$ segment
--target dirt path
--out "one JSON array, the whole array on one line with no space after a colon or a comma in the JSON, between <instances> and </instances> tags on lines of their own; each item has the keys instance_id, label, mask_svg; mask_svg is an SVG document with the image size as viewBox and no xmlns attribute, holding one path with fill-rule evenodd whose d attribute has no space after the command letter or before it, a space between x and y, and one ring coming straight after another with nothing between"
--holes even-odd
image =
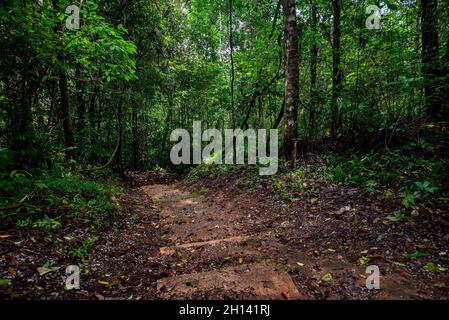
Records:
<instances>
[{"instance_id":1,"label":"dirt path","mask_svg":"<svg viewBox=\"0 0 449 320\"><path fill-rule=\"evenodd\" d=\"M236 295L241 298L274 299L290 298L297 299L302 297L288 274L274 263L260 257L264 242L270 240L265 233L251 233L248 225L256 222L253 217L252 212L237 205L235 200L227 203L221 203L222 195L210 200L201 195L189 193L172 185L153 185L143 187L143 191L150 196L160 211L160 226L163 231L163 236L170 244L160 248L160 255L172 260L176 267L169 277L161 279L157 282L157 288L161 293L161 298L189 298L193 296L216 295L220 293ZM270 246L283 250L282 245L275 241L271 241ZM192 268L188 265L192 260Z\"/></svg>"},{"instance_id":2,"label":"dirt path","mask_svg":"<svg viewBox=\"0 0 449 320\"><path fill-rule=\"evenodd\" d=\"M448 231L443 208L437 213L393 223L385 223L385 219L398 209L392 204L368 197L354 188L324 184L310 185L316 192L312 195L295 195L291 201L281 200L265 182L251 183L250 189L238 187L241 173L219 178L204 179L196 183L187 180L179 181L150 173L133 175L134 187L126 187L123 201L124 215L98 234L100 241L90 253L88 263L81 264L81 290L64 291L65 266L79 263L61 254L57 247L49 247L44 242L32 241L25 232L14 237L25 241L1 241L0 249L6 253L0 262L0 274L15 273L11 285L0 287L0 296L9 299L285 299L448 299L449 272L427 271L424 267L429 261L444 266L449 265L447 254ZM379 266L380 273L380 290L366 289L367 265ZM49 263L57 268L43 275L37 273L37 268ZM425 252L425 256L409 259L404 253Z\"/></svg>"},{"instance_id":3,"label":"dirt path","mask_svg":"<svg viewBox=\"0 0 449 320\"><path fill-rule=\"evenodd\" d=\"M178 184L153 184L140 188L150 199L160 218L157 227L161 232L162 245L157 254L149 259L167 268L162 277L156 281L157 298L168 299L236 299L300 299L331 298L335 299L352 298L401 299L422 298L423 294L407 278L407 274L393 273L383 274L382 283L382 290L368 290L365 285L366 280L365 267L349 262L337 251L330 248L327 255L315 255L302 247L301 241L291 242L282 234L287 230L292 230L293 224L289 224L289 208L268 199L261 199L244 192L233 192L226 190L211 192L204 188L193 192L178 182ZM277 212L283 212L284 219L272 218Z\"/></svg>"}]
</instances>

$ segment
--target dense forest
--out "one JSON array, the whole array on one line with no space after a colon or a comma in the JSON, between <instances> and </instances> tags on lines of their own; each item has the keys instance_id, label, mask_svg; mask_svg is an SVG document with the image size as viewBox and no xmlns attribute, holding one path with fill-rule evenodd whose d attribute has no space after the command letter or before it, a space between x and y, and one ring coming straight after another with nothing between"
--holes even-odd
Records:
<instances>
[{"instance_id":1,"label":"dense forest","mask_svg":"<svg viewBox=\"0 0 449 320\"><path fill-rule=\"evenodd\" d=\"M208 292L207 284L193 292L178 286L176 276L210 271L234 261L237 266L260 260L251 256L199 254L186 244L219 240L201 233L201 218L185 223L175 219L178 196L196 199L195 205L206 212L207 202L221 198L223 208L229 208L232 223L244 218L243 226L232 227L213 212L207 220L220 241L241 245L236 236L267 232L278 241L265 251L282 271L285 286L276 293L255 290L258 298L371 298L385 293L385 298L448 298L449 182L449 0L114 0L3 0L0 5L0 242L0 296L4 299L27 298L81 298L52 274L64 274L66 265L78 265L83 270L82 295L99 299L107 296L131 298L248 298L248 288ZM171 132L181 127L191 132L194 121L201 121L204 129L276 129L279 133L279 173L261 178L253 165L174 165L170 160ZM356 289L355 283L338 290L350 277L336 278L335 272L323 266L317 279L300 270L311 259L319 259L324 251L345 260L344 270L375 264L385 264L382 274L393 275L386 284L395 282L397 274L415 283L405 296L387 288L383 293ZM147 264L153 274L149 279L136 267L128 278L123 278L125 264L140 266L142 257L124 257L125 252L149 252L162 252ZM276 243L307 254L300 258L273 257L281 251ZM257 274L278 272L254 263ZM147 242L131 235L142 231ZM160 288L179 288L172 294ZM301 239L298 229L309 229ZM145 227L129 226L130 220ZM308 217L312 211L323 216Z\"/></svg>"}]
</instances>

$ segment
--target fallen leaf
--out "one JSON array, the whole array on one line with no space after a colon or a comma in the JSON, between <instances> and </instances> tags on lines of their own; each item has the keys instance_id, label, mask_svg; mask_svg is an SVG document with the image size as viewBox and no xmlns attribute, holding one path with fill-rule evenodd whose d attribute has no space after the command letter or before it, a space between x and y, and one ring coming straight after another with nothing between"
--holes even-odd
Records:
<instances>
[{"instance_id":1,"label":"fallen leaf","mask_svg":"<svg viewBox=\"0 0 449 320\"><path fill-rule=\"evenodd\" d=\"M416 252L413 252L405 254L405 258L410 259L424 257L428 256L429 254L422 252L418 251L414 251Z\"/></svg>"},{"instance_id":2,"label":"fallen leaf","mask_svg":"<svg viewBox=\"0 0 449 320\"><path fill-rule=\"evenodd\" d=\"M329 213L331 215L337 215L335 216L341 215L346 212L351 210L351 207L350 206L347 206L343 207L336 211Z\"/></svg>"},{"instance_id":3,"label":"fallen leaf","mask_svg":"<svg viewBox=\"0 0 449 320\"><path fill-rule=\"evenodd\" d=\"M427 271L433 271L440 272L447 271L448 269L444 267L438 266L440 265L436 265L432 262L428 262L423 268Z\"/></svg>"},{"instance_id":4,"label":"fallen leaf","mask_svg":"<svg viewBox=\"0 0 449 320\"><path fill-rule=\"evenodd\" d=\"M186 263L190 260L187 258L182 258L181 261L182 263Z\"/></svg>"},{"instance_id":5,"label":"fallen leaf","mask_svg":"<svg viewBox=\"0 0 449 320\"><path fill-rule=\"evenodd\" d=\"M60 269L60 267L53 267L49 268L49 267L42 266L42 267L37 268L37 270L40 276L44 276L46 274L56 271Z\"/></svg>"},{"instance_id":6,"label":"fallen leaf","mask_svg":"<svg viewBox=\"0 0 449 320\"><path fill-rule=\"evenodd\" d=\"M374 254L370 254L366 256L372 260L376 260L377 259L382 260L384 259L384 255L381 253L372 253Z\"/></svg>"},{"instance_id":7,"label":"fallen leaf","mask_svg":"<svg viewBox=\"0 0 449 320\"><path fill-rule=\"evenodd\" d=\"M332 280L333 278L331 274L329 273L326 274L321 277L321 281L328 282Z\"/></svg>"},{"instance_id":8,"label":"fallen leaf","mask_svg":"<svg viewBox=\"0 0 449 320\"><path fill-rule=\"evenodd\" d=\"M13 252L12 251L9 255L8 270L9 273L15 275L17 271L18 263L16 256L17 254Z\"/></svg>"},{"instance_id":9,"label":"fallen leaf","mask_svg":"<svg viewBox=\"0 0 449 320\"><path fill-rule=\"evenodd\" d=\"M364 266L362 265L367 265L370 261L371 259L370 258L366 256L363 256L358 259L358 264Z\"/></svg>"}]
</instances>

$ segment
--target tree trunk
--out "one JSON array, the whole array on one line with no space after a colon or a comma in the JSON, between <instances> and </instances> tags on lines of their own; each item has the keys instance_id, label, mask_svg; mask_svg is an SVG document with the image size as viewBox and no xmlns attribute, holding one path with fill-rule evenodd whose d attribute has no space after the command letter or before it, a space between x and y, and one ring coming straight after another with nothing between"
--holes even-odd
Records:
<instances>
[{"instance_id":1,"label":"tree trunk","mask_svg":"<svg viewBox=\"0 0 449 320\"><path fill-rule=\"evenodd\" d=\"M341 57L340 56L340 49L341 27L340 23L341 13L341 0L332 0L333 14L333 29L332 46L333 68L333 72L332 81L333 85L332 90L332 98L331 103L332 117L331 132L332 138L336 138L338 134L341 130L341 119L338 102L341 94L342 80L342 74L340 66Z\"/></svg>"},{"instance_id":2,"label":"tree trunk","mask_svg":"<svg viewBox=\"0 0 449 320\"><path fill-rule=\"evenodd\" d=\"M117 140L118 142L116 148L115 160L116 166L119 171L120 174L124 176L124 173L122 164L122 160L123 138L124 138L123 131L123 106L122 108L123 97L121 94L120 97L118 101L117 110L117 114L116 118L117 124L117 136L118 134Z\"/></svg>"},{"instance_id":3,"label":"tree trunk","mask_svg":"<svg viewBox=\"0 0 449 320\"><path fill-rule=\"evenodd\" d=\"M73 127L72 122L69 99L68 86L67 74L63 67L59 67L58 76L59 81L60 95L61 113L63 120L63 126L65 141L65 145L69 150L66 153L69 159L73 157L73 153L70 149L74 146ZM59 49L58 55L58 60L61 65L65 65L65 58L63 50L63 43L58 43ZM55 33L60 37L59 33L63 32L62 31L62 23L58 22L55 27ZM53 0L53 9L56 11L60 9L58 0Z\"/></svg>"},{"instance_id":4,"label":"tree trunk","mask_svg":"<svg viewBox=\"0 0 449 320\"><path fill-rule=\"evenodd\" d=\"M311 76L310 85L310 92L309 113L309 117L308 132L309 138L313 138L315 127L315 110L317 106L317 94L316 90L317 72L318 48L316 39L317 25L317 13L316 0L311 0L312 31L312 45L310 51L311 58L310 63L310 78Z\"/></svg>"},{"instance_id":5,"label":"tree trunk","mask_svg":"<svg viewBox=\"0 0 449 320\"><path fill-rule=\"evenodd\" d=\"M56 88L57 84L56 81L51 81L50 86L50 99L51 99L47 125L48 131L53 126L54 118L55 120L56 102Z\"/></svg>"},{"instance_id":6,"label":"tree trunk","mask_svg":"<svg viewBox=\"0 0 449 320\"><path fill-rule=\"evenodd\" d=\"M133 170L137 170L138 160L138 135L137 137L138 132L137 117L137 113L136 106L132 104L131 111L131 124L132 144L133 164Z\"/></svg>"},{"instance_id":7,"label":"tree trunk","mask_svg":"<svg viewBox=\"0 0 449 320\"><path fill-rule=\"evenodd\" d=\"M61 111L63 118L63 127L65 139L65 144L66 148L71 148L74 146L73 129L70 109L68 89L67 76L64 71L60 71L58 77L59 75L59 79L61 106ZM72 150L67 150L67 158L72 158L73 154Z\"/></svg>"},{"instance_id":8,"label":"tree trunk","mask_svg":"<svg viewBox=\"0 0 449 320\"><path fill-rule=\"evenodd\" d=\"M284 138L284 155L287 160L295 161L296 157L295 145L297 137L297 121L299 98L299 63L298 40L298 33L296 17L296 4L295 0L284 0L283 4L284 20L284 33L286 58L285 71L285 98L284 123L285 127Z\"/></svg>"},{"instance_id":9,"label":"tree trunk","mask_svg":"<svg viewBox=\"0 0 449 320\"><path fill-rule=\"evenodd\" d=\"M444 93L445 92L449 92L449 29L447 26L446 37L446 51L442 61L442 73L441 71L442 78L444 82L444 86L443 95ZM449 99L447 100L446 101L446 110L442 112L444 120L449 121ZM443 97L442 95L442 101L445 101L444 95Z\"/></svg>"},{"instance_id":10,"label":"tree trunk","mask_svg":"<svg viewBox=\"0 0 449 320\"><path fill-rule=\"evenodd\" d=\"M265 115L263 103L263 97L264 96L260 95L258 100L258 117L259 115L258 123L257 127L261 129L265 128Z\"/></svg>"},{"instance_id":11,"label":"tree trunk","mask_svg":"<svg viewBox=\"0 0 449 320\"><path fill-rule=\"evenodd\" d=\"M84 97L84 86L82 66L78 65L76 69L76 80L77 98L77 102L78 106L77 111L78 117L77 126L78 134L79 134L85 129L86 123L86 105Z\"/></svg>"},{"instance_id":12,"label":"tree trunk","mask_svg":"<svg viewBox=\"0 0 449 320\"><path fill-rule=\"evenodd\" d=\"M230 80L231 102L231 110L232 124L233 128L235 128L236 122L235 116L234 97L234 87L235 77L234 56L233 35L233 7L232 0L229 0L229 41L230 49L231 71Z\"/></svg>"},{"instance_id":13,"label":"tree trunk","mask_svg":"<svg viewBox=\"0 0 449 320\"><path fill-rule=\"evenodd\" d=\"M422 72L424 79L424 91L425 105L428 117L432 120L436 120L439 116L440 106L437 89L438 84L439 58L439 45L437 25L438 25L437 0L428 0L424 1L421 1L421 13L422 35L422 64L423 62Z\"/></svg>"}]
</instances>

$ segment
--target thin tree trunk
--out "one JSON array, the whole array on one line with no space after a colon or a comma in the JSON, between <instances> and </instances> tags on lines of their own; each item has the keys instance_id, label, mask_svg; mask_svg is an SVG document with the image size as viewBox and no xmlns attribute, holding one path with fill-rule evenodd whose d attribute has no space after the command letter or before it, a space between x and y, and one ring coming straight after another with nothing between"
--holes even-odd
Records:
<instances>
[{"instance_id":1,"label":"thin tree trunk","mask_svg":"<svg viewBox=\"0 0 449 320\"><path fill-rule=\"evenodd\" d=\"M416 18L416 24L415 43L415 50L417 54L418 56L420 52L421 28L421 8L422 8L421 4L421 0L417 0L418 10L418 12Z\"/></svg>"},{"instance_id":2,"label":"thin tree trunk","mask_svg":"<svg viewBox=\"0 0 449 320\"><path fill-rule=\"evenodd\" d=\"M425 105L428 117L433 120L438 119L440 108L440 103L437 92L439 64L439 43L437 25L438 25L437 0L426 0L421 2L421 12L422 34L422 64L423 62L422 72L424 79L424 89Z\"/></svg>"},{"instance_id":3,"label":"thin tree trunk","mask_svg":"<svg viewBox=\"0 0 449 320\"><path fill-rule=\"evenodd\" d=\"M73 153L71 149L74 145L73 128L69 101L68 84L67 75L65 71L61 66L58 72L60 94L61 114L63 118L63 126L65 141L65 145L67 149L70 149L66 153L69 159L73 157ZM63 50L63 44L59 43L58 61L63 65L65 64L65 58ZM59 35L62 30L62 25L60 21L55 28L55 33ZM58 0L53 0L53 8L55 11L60 9Z\"/></svg>"},{"instance_id":4,"label":"thin tree trunk","mask_svg":"<svg viewBox=\"0 0 449 320\"><path fill-rule=\"evenodd\" d=\"M259 108L258 109L259 120L258 121L258 128L262 129L265 128L265 116L263 102L263 97L264 96L260 95L258 101L259 99L258 104Z\"/></svg>"},{"instance_id":5,"label":"thin tree trunk","mask_svg":"<svg viewBox=\"0 0 449 320\"><path fill-rule=\"evenodd\" d=\"M61 111L63 118L63 127L65 139L65 144L66 148L71 149L74 145L73 128L70 109L68 87L67 77L66 72L60 71L58 76L59 78ZM73 154L72 150L67 150L67 158L72 158Z\"/></svg>"},{"instance_id":6,"label":"thin tree trunk","mask_svg":"<svg viewBox=\"0 0 449 320\"><path fill-rule=\"evenodd\" d=\"M131 108L131 124L132 144L133 164L133 170L137 170L138 155L138 151L137 122L137 111L135 106L134 104Z\"/></svg>"},{"instance_id":7,"label":"thin tree trunk","mask_svg":"<svg viewBox=\"0 0 449 320\"><path fill-rule=\"evenodd\" d=\"M56 81L51 81L50 86L50 99L51 99L47 125L48 129L53 125L54 117L55 117L56 101Z\"/></svg>"},{"instance_id":8,"label":"thin tree trunk","mask_svg":"<svg viewBox=\"0 0 449 320\"><path fill-rule=\"evenodd\" d=\"M312 27L312 43L310 51L311 58L310 63L310 78L311 76L310 85L310 92L309 115L309 125L308 134L310 139L314 135L315 127L315 110L317 106L317 93L316 91L317 73L318 48L316 39L317 25L317 13L316 0L311 0L311 5Z\"/></svg>"},{"instance_id":9,"label":"thin tree trunk","mask_svg":"<svg viewBox=\"0 0 449 320\"><path fill-rule=\"evenodd\" d=\"M229 41L230 49L231 71L230 80L231 102L231 109L232 125L234 129L235 127L236 121L235 117L234 96L234 89L235 75L234 56L233 35L233 7L232 0L229 0Z\"/></svg>"},{"instance_id":10,"label":"thin tree trunk","mask_svg":"<svg viewBox=\"0 0 449 320\"><path fill-rule=\"evenodd\" d=\"M333 14L333 29L332 46L333 66L333 70L332 83L333 81L331 107L332 113L331 136L335 139L341 130L341 125L339 105L338 104L341 93L342 79L342 74L340 66L341 57L340 54L340 49L341 27L340 21L341 15L341 0L332 0Z\"/></svg>"},{"instance_id":11,"label":"thin tree trunk","mask_svg":"<svg viewBox=\"0 0 449 320\"><path fill-rule=\"evenodd\" d=\"M77 127L78 133L82 132L85 128L86 124L86 105L84 97L84 88L83 73L82 66L78 65L76 69L76 78L77 100L77 117L78 115Z\"/></svg>"},{"instance_id":12,"label":"thin tree trunk","mask_svg":"<svg viewBox=\"0 0 449 320\"><path fill-rule=\"evenodd\" d=\"M285 107L285 99L282 100L282 105L277 117L272 127L273 129L277 129L282 121L283 119Z\"/></svg>"},{"instance_id":13,"label":"thin tree trunk","mask_svg":"<svg viewBox=\"0 0 449 320\"><path fill-rule=\"evenodd\" d=\"M442 69L441 75L444 82L444 88L445 88L443 92L449 92L449 27L445 27L447 28L446 35L446 51L444 56L443 56L441 69ZM449 99L447 100L446 101L446 111L442 112L444 120L449 121ZM441 101L444 101L444 96L442 96L443 100Z\"/></svg>"},{"instance_id":14,"label":"thin tree trunk","mask_svg":"<svg viewBox=\"0 0 449 320\"><path fill-rule=\"evenodd\" d=\"M284 138L284 155L287 160L295 161L296 157L296 150L295 146L297 137L297 123L299 99L299 63L298 40L298 33L296 17L296 4L295 0L284 0L283 4L284 20L284 32L286 59L285 74L285 98L284 123L285 127Z\"/></svg>"}]
</instances>

